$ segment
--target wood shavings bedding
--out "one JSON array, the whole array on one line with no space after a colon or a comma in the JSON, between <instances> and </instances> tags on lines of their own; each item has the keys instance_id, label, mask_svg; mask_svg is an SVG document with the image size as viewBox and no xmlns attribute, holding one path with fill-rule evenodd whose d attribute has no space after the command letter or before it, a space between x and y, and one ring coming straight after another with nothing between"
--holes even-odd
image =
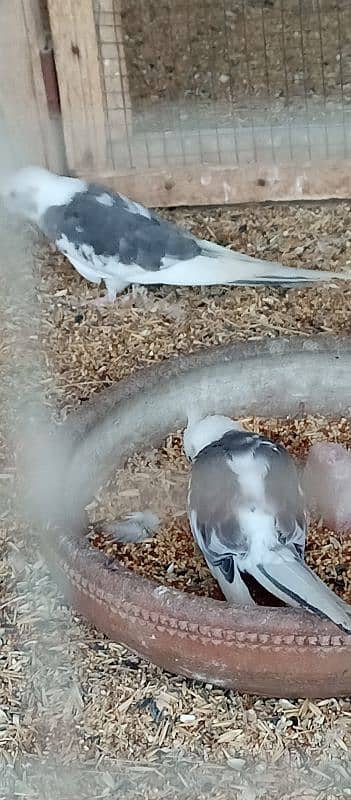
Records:
<instances>
[{"instance_id":1,"label":"wood shavings bedding","mask_svg":"<svg viewBox=\"0 0 351 800\"><path fill-rule=\"evenodd\" d=\"M45 355L55 379L52 391L57 404L65 413L95 392L135 370L175 355L240 340L292 335L325 334L347 335L351 330L351 283L333 289L328 285L282 292L271 288L219 287L201 289L164 287L149 289L132 303L114 304L98 311L86 304L100 291L80 277L61 255L46 246L40 238L35 248L38 273L38 298L41 310L40 337L45 344ZM351 233L349 229L350 209L347 203L299 208L293 205L234 208L161 210L162 215L190 229L199 237L213 239L219 243L261 258L277 260L286 265L348 271L351 265Z\"/></svg>"},{"instance_id":2,"label":"wood shavings bedding","mask_svg":"<svg viewBox=\"0 0 351 800\"><path fill-rule=\"evenodd\" d=\"M0 531L1 564L0 681L0 747L19 792L41 799L61 796L57 781L42 791L44 778L49 780L50 763L58 763L63 796L83 797L82 783L75 783L71 765L103 769L106 781L98 774L98 796L111 786L121 760L125 759L132 788L129 796L147 799L140 764L159 769L160 760L188 758L203 762L228 763L239 787L244 762L252 777L251 759L258 763L257 791L247 790L247 798L282 798L282 783L274 781L266 794L262 777L271 778L270 764L277 764L280 776L293 775L285 796L322 800L346 797L350 787L351 698L317 701L264 699L206 686L173 676L144 661L86 624L64 601L42 558L35 532L25 527L13 505L13 484L5 477L0 486L2 504ZM6 262L0 276L2 408L6 409L6 387L18 368L22 353L17 343L29 323L34 351L41 353L46 369L43 387L49 406L62 417L94 393L136 370L180 353L241 340L297 334L351 333L351 286L332 289L328 286L285 293L269 289L156 289L124 309L114 305L98 312L86 304L99 290L79 277L63 258L38 240L35 245L36 312L12 301L5 287ZM350 270L351 256L350 206L347 202L309 206L284 205L237 208L162 210L162 214L192 229L198 235L254 255L288 264L336 270ZM176 507L183 514L187 466L182 460L180 440L175 434L168 439L164 452L158 453L162 468L172 466L166 497L170 517ZM141 477L133 486L140 495L122 496L115 489L94 514L111 518L126 510L153 505ZM328 531L324 552L321 538L318 544L320 574L328 581L334 579L332 570L342 563L339 537ZM164 788L149 797L175 797L170 782L175 767L165 770ZM14 469L11 445L1 453L3 475ZM152 700L165 714L156 721L145 701ZM37 782L30 767L33 758L45 766ZM203 574L201 592L216 590L211 578ZM144 471L143 456L133 460L135 477ZM292 771L296 767L305 778L303 795ZM4 442L9 431L5 410L0 421ZM237 798L232 779L222 799ZM285 425L293 447L295 421ZM92 798L91 773L84 772L88 787L85 794ZM30 364L25 380L38 384ZM273 421L270 427L284 437L281 425ZM176 526L187 531L182 517L176 517ZM329 438L347 444L338 432ZM310 532L311 558L317 561ZM155 486L160 487L160 469L155 474ZM190 577L198 579L199 562Z\"/></svg>"}]
</instances>

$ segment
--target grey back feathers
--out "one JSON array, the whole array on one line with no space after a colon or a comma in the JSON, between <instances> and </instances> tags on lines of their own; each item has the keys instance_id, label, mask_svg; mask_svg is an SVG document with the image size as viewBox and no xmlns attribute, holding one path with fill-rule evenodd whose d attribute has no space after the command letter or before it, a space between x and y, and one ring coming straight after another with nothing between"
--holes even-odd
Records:
<instances>
[{"instance_id":1,"label":"grey back feathers","mask_svg":"<svg viewBox=\"0 0 351 800\"><path fill-rule=\"evenodd\" d=\"M243 533L236 513L246 500L243 496L238 477L230 467L230 461L234 453L252 454L254 460L266 466L263 504L273 513L278 538L283 544L292 542L299 556L303 555L303 545L294 543L298 528L305 530L305 523L303 499L299 486L297 471L294 463L284 447L260 436L242 431L231 431L224 434L220 441L214 442L203 449L196 458L192 468L189 491L189 507L196 510L198 528L201 532L206 549L210 546L211 533L216 530L224 550L245 556L250 544Z\"/></svg>"},{"instance_id":2,"label":"grey back feathers","mask_svg":"<svg viewBox=\"0 0 351 800\"><path fill-rule=\"evenodd\" d=\"M65 237L77 251L77 256L81 256L81 248L91 247L97 257L114 258L120 263L126 265L134 264L146 270L157 271L167 265L167 259L182 260L192 259L202 251L193 237L150 211L120 195L106 192L102 187L90 183L86 191L78 192L66 206L50 206L41 219L40 226L46 236L56 242Z\"/></svg>"}]
</instances>

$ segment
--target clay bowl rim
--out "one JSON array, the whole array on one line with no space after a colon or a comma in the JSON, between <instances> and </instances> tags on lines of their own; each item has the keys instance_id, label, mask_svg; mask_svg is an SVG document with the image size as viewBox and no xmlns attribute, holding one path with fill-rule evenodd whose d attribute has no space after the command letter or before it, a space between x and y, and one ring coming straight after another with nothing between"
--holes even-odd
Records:
<instances>
[{"instance_id":1,"label":"clay bowl rim","mask_svg":"<svg viewBox=\"0 0 351 800\"><path fill-rule=\"evenodd\" d=\"M301 610L278 608L233 609L224 602L192 596L139 577L119 564L112 573L100 551L88 552L86 537L72 525L60 547L56 547L57 565L64 552L79 568L93 587L93 602L65 578L66 590L78 609L105 633L151 661L171 671L217 684L275 696L332 696L351 693L351 638L330 623ZM233 374L238 382L234 394L236 416L260 412L274 416L285 416L284 409L297 416L305 412L349 415L348 385L351 363L351 338L321 336L265 340L203 350L146 368L102 391L69 416L64 426L72 444L70 466L65 475L66 512L70 515L70 477L82 459L91 459L91 479L79 488L85 506L97 482L145 442L147 419L149 424L147 447L161 442L168 433L185 424L190 395L194 395L194 380L201 412L230 413L224 391L233 390ZM286 672L293 657L298 676L291 668L289 679L284 681L283 666ZM323 659L319 677L311 666L321 655ZM311 407L306 404L306 390L315 391ZM228 656L229 649L241 651L241 661ZM272 655L279 653L281 667L273 664ZM162 419L157 404L159 396L165 412ZM210 663L198 664L208 650ZM145 626L155 632L145 638ZM106 592L105 614L100 613ZM133 422L133 439L127 423ZM180 650L183 646L187 650L183 659ZM212 379L210 397L208 392L210 375ZM100 611L95 606L99 593ZM160 638L165 641L162 647L157 643ZM327 387L331 397L325 398Z\"/></svg>"}]
</instances>

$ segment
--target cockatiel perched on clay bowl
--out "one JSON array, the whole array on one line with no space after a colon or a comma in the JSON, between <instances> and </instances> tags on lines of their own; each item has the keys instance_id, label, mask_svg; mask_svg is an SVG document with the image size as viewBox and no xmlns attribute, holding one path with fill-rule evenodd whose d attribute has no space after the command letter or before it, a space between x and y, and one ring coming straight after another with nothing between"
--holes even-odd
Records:
<instances>
[{"instance_id":1,"label":"cockatiel perched on clay bowl","mask_svg":"<svg viewBox=\"0 0 351 800\"><path fill-rule=\"evenodd\" d=\"M261 435L244 430L241 424L225 416L213 415L188 424L184 432L184 451L191 464L188 495L188 515L193 536L203 555L212 574L218 582L228 602L237 605L252 605L254 601L244 579L246 575L251 576L270 593L291 606L299 606L330 620L342 630L351 634L351 606L332 592L304 562L304 553L307 528L304 497L294 460L283 446Z\"/></svg>"}]
</instances>

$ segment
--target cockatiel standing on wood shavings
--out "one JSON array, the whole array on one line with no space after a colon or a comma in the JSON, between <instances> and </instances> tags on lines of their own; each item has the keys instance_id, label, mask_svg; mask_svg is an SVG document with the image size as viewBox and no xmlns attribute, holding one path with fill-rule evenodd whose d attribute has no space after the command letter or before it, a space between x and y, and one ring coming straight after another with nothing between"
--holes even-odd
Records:
<instances>
[{"instance_id":1,"label":"cockatiel standing on wood shavings","mask_svg":"<svg viewBox=\"0 0 351 800\"><path fill-rule=\"evenodd\" d=\"M106 296L98 299L97 304L114 301L116 295L132 284L190 286L221 285L268 285L288 288L338 279L351 280L351 274L284 267L278 263L261 260L227 249L212 242L201 240L160 217L152 211L118 193L114 193L94 184L75 178L59 176L39 167L27 167L13 174L2 188L1 193L8 210L22 215L37 226L58 248L82 276L96 284L104 281L107 291Z\"/></svg>"},{"instance_id":2,"label":"cockatiel standing on wood shavings","mask_svg":"<svg viewBox=\"0 0 351 800\"><path fill-rule=\"evenodd\" d=\"M302 607L332 621L345 632L351 633L351 606L339 598L324 584L304 562L306 527L303 496L294 462L284 447L260 435L248 432L228 417L213 415L196 422L189 422L184 432L184 451L192 464L188 496L188 515L193 536L224 595L229 603L243 605L254 603L242 576L247 573L269 592L289 605Z\"/></svg>"}]
</instances>

